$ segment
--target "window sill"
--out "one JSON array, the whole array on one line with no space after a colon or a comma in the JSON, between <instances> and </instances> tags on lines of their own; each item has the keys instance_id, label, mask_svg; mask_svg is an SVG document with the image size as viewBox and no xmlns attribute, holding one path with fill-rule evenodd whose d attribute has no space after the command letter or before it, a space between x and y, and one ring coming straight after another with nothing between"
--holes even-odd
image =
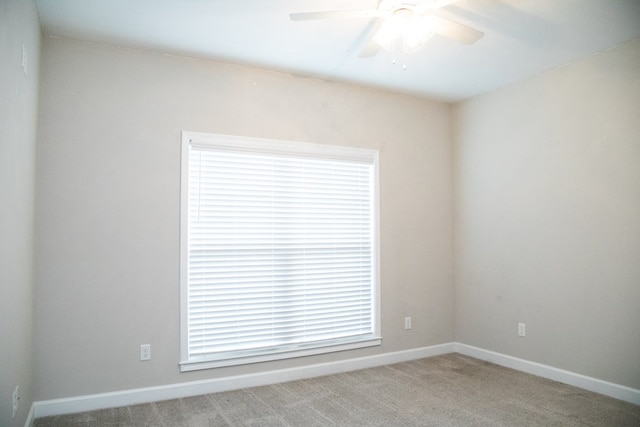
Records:
<instances>
[{"instance_id":1,"label":"window sill","mask_svg":"<svg viewBox=\"0 0 640 427\"><path fill-rule=\"evenodd\" d=\"M371 337L369 338L353 342L334 344L328 344L325 346L302 349L286 350L271 352L267 354L261 354L248 356L234 357L227 357L222 359L195 361L184 361L180 363L180 372L186 372L198 370L233 366L256 363L309 356L376 346L381 345L382 337Z\"/></svg>"}]
</instances>

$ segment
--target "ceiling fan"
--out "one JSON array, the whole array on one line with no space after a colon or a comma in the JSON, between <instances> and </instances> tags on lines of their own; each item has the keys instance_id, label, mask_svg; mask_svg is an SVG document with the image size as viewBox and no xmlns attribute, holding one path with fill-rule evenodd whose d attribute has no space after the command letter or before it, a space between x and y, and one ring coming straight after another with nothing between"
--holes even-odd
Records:
<instances>
[{"instance_id":1,"label":"ceiling fan","mask_svg":"<svg viewBox=\"0 0 640 427\"><path fill-rule=\"evenodd\" d=\"M395 46L395 42L401 42L404 51L408 53L418 51L434 33L462 43L471 44L483 37L484 33L475 29L434 14L435 10L453 3L457 0L380 0L377 9L349 10L334 10L311 12L293 13L289 15L292 21L356 18L365 18L374 19L365 38L367 43L360 53L359 57L371 57L376 55L381 48L390 49Z\"/></svg>"}]
</instances>

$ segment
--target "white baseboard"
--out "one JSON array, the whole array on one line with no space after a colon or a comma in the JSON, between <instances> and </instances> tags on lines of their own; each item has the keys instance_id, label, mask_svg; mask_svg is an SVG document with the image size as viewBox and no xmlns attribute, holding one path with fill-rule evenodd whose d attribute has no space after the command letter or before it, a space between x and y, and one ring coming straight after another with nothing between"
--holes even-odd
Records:
<instances>
[{"instance_id":1,"label":"white baseboard","mask_svg":"<svg viewBox=\"0 0 640 427\"><path fill-rule=\"evenodd\" d=\"M321 376L413 360L428 357L451 353L455 351L455 342L396 352L311 365L259 373L219 378L113 392L34 402L33 406L35 418L63 414L73 413L173 399L271 384Z\"/></svg>"},{"instance_id":2,"label":"white baseboard","mask_svg":"<svg viewBox=\"0 0 640 427\"><path fill-rule=\"evenodd\" d=\"M601 380L576 373L533 362L475 347L459 343L455 343L455 352L506 367L581 388L638 405L640 405L640 390L617 384Z\"/></svg>"},{"instance_id":3,"label":"white baseboard","mask_svg":"<svg viewBox=\"0 0 640 427\"><path fill-rule=\"evenodd\" d=\"M30 410L27 416L25 423L25 427L32 427L33 423L35 419L35 402L31 404Z\"/></svg>"},{"instance_id":4,"label":"white baseboard","mask_svg":"<svg viewBox=\"0 0 640 427\"><path fill-rule=\"evenodd\" d=\"M604 381L568 371L459 343L452 342L433 346L377 355L252 374L196 381L82 396L34 402L24 427L31 427L33 419L46 416L81 412L100 409L138 404L266 385L345 372L456 352L479 359L609 396L621 400L640 405L640 390Z\"/></svg>"}]
</instances>

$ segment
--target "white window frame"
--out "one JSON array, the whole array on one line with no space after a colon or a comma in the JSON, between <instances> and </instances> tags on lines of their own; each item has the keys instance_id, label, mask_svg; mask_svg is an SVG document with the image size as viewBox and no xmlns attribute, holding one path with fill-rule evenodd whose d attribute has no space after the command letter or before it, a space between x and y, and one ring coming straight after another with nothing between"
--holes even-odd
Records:
<instances>
[{"instance_id":1,"label":"white window frame","mask_svg":"<svg viewBox=\"0 0 640 427\"><path fill-rule=\"evenodd\" d=\"M379 185L378 150L296 142L182 131L181 165L180 263L180 332L181 349L180 368L182 372L195 370L237 365L313 355L381 345L382 338L380 332L379 233ZM224 151L239 151L332 159L360 162L370 162L372 169L373 186L371 195L373 199L372 238L373 249L372 284L372 313L373 333L363 339L336 341L324 346L303 347L293 350L288 349L265 354L247 354L231 357L207 359L190 358L188 342L188 273L189 217L188 213L189 163L189 156L192 144Z\"/></svg>"}]
</instances>

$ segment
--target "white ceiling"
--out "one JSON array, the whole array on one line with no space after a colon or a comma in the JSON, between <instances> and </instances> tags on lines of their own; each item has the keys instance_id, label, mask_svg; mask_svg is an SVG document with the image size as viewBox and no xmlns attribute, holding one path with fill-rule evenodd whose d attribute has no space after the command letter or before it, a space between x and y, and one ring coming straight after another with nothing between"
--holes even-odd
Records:
<instances>
[{"instance_id":1,"label":"white ceiling","mask_svg":"<svg viewBox=\"0 0 640 427\"><path fill-rule=\"evenodd\" d=\"M372 58L357 58L372 20L364 18L291 22L288 13L333 10L376 9L377 0L36 0L43 30L45 34L244 64L331 80L348 82L448 101L461 100L517 81L640 36L640 0L461 0L438 11L440 15L484 32L485 36L473 45L466 45L438 36L431 38L419 52L411 54L397 53L394 65L392 53L384 50Z\"/></svg>"}]
</instances>

